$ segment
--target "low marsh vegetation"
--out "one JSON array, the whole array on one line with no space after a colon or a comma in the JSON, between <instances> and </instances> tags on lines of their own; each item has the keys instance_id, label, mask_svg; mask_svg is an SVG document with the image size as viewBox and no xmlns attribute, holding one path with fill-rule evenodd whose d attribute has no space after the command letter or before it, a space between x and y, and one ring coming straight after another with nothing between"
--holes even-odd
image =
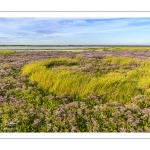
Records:
<instances>
[{"instance_id":1,"label":"low marsh vegetation","mask_svg":"<svg viewBox=\"0 0 150 150\"><path fill-rule=\"evenodd\" d=\"M0 50L0 55L1 55L14 54L15 52L16 51L10 50Z\"/></svg>"},{"instance_id":2,"label":"low marsh vegetation","mask_svg":"<svg viewBox=\"0 0 150 150\"><path fill-rule=\"evenodd\" d=\"M129 50L127 51L97 51L75 52L39 52L35 51L29 52L16 52L12 55L1 55L0 58L0 132L150 132L150 60L150 51L135 51Z\"/></svg>"},{"instance_id":3,"label":"low marsh vegetation","mask_svg":"<svg viewBox=\"0 0 150 150\"><path fill-rule=\"evenodd\" d=\"M70 94L74 96L74 100L82 100L87 97L92 93L97 96L101 97L105 102L115 101L119 102L123 104L131 102L131 98L135 97L137 95L145 95L148 99L150 95L148 88L150 84L148 81L150 74L150 60L140 60L127 57L117 57L107 56L97 60L93 59L75 58L70 59L66 58L60 58L41 61L36 61L28 64L23 67L22 73L29 76L29 80L37 83L43 90L47 90L49 93L62 94Z\"/></svg>"},{"instance_id":4,"label":"low marsh vegetation","mask_svg":"<svg viewBox=\"0 0 150 150\"><path fill-rule=\"evenodd\" d=\"M89 50L94 51L98 50L103 51L130 51L128 50L136 51L140 51L138 50L143 51L149 51L150 49L150 47L148 46L142 46L144 47L140 46L107 46L109 47L104 46L106 47L102 47L90 48L86 48Z\"/></svg>"}]
</instances>

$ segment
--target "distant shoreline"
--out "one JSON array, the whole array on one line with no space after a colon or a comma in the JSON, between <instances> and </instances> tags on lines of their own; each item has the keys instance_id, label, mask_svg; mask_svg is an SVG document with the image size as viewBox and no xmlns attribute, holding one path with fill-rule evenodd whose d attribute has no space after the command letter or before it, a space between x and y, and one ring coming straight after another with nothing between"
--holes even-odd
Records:
<instances>
[{"instance_id":1,"label":"distant shoreline","mask_svg":"<svg viewBox=\"0 0 150 150\"><path fill-rule=\"evenodd\" d=\"M68 45L70 46L66 45L65 46L61 45L57 46L55 45L51 46L45 45L12 45L6 46L6 45L4 46L0 45L0 50L7 50L24 51L95 51L112 50L137 50L135 49L140 50L150 50L150 45L148 46L139 45L141 46L133 45L129 45L131 46L127 45L127 46L123 45L119 46L121 45L108 45L110 46L106 45L105 46L103 45L92 45L94 46L90 45Z\"/></svg>"},{"instance_id":2,"label":"distant shoreline","mask_svg":"<svg viewBox=\"0 0 150 150\"><path fill-rule=\"evenodd\" d=\"M0 47L10 47L8 46L17 47L23 47L21 46L26 47L98 47L111 46L115 46L113 45L0 45ZM117 45L116 44L116 46L117 46ZM119 45L118 44L118 46L119 46Z\"/></svg>"},{"instance_id":3,"label":"distant shoreline","mask_svg":"<svg viewBox=\"0 0 150 150\"><path fill-rule=\"evenodd\" d=\"M14 47L115 47L113 46L117 47L115 46L120 47L150 47L150 45L0 45L0 47L11 47L9 46Z\"/></svg>"}]
</instances>

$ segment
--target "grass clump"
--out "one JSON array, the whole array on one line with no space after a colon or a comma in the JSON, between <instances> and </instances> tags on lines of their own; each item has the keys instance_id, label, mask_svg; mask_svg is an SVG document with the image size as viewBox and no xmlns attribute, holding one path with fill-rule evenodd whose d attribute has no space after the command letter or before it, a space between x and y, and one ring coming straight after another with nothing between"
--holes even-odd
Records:
<instances>
[{"instance_id":1,"label":"grass clump","mask_svg":"<svg viewBox=\"0 0 150 150\"><path fill-rule=\"evenodd\" d=\"M130 51L128 50L135 51L149 51L150 49L150 47L148 46L112 46L108 47L104 47L104 51L107 50L120 51Z\"/></svg>"},{"instance_id":2,"label":"grass clump","mask_svg":"<svg viewBox=\"0 0 150 150\"><path fill-rule=\"evenodd\" d=\"M12 50L0 50L0 57L2 55L13 54L16 52Z\"/></svg>"},{"instance_id":3,"label":"grass clump","mask_svg":"<svg viewBox=\"0 0 150 150\"><path fill-rule=\"evenodd\" d=\"M107 56L100 61L102 62L93 62L99 64L99 68L92 74L89 73L95 68L88 68L89 72L86 72L86 67L90 65L85 63L89 62L87 60L84 64L82 59L74 58L62 58L33 62L24 66L22 72L23 74L28 75L30 80L37 82L39 86L41 86L44 90L48 90L48 92L58 94L69 94L74 95L74 97L79 99L83 99L93 93L98 96L99 96L105 101L117 101L123 103L129 103L134 96L144 94L149 97L150 95L150 84L149 80L150 70L149 72L150 62L148 61L142 61L135 59L133 59L126 57L121 58L117 57L111 57ZM105 72L102 71L103 67L108 68Z\"/></svg>"},{"instance_id":4,"label":"grass clump","mask_svg":"<svg viewBox=\"0 0 150 150\"><path fill-rule=\"evenodd\" d=\"M135 65L140 63L140 60L136 59L132 59L128 57L116 57L108 56L104 58L103 61L105 63L111 65L116 65L114 64L119 65Z\"/></svg>"}]
</instances>

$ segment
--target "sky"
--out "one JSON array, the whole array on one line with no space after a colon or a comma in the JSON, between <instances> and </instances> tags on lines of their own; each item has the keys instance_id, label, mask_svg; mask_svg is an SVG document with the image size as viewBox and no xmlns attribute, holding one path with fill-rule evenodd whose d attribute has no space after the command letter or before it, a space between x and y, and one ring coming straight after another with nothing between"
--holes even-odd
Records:
<instances>
[{"instance_id":1,"label":"sky","mask_svg":"<svg viewBox=\"0 0 150 150\"><path fill-rule=\"evenodd\" d=\"M150 45L150 18L0 18L0 45Z\"/></svg>"}]
</instances>

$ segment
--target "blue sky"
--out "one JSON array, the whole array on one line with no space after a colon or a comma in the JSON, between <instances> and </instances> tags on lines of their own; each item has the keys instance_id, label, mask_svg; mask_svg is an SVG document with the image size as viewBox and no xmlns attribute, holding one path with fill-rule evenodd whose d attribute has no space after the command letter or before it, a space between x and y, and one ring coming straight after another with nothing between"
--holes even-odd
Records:
<instances>
[{"instance_id":1,"label":"blue sky","mask_svg":"<svg viewBox=\"0 0 150 150\"><path fill-rule=\"evenodd\" d=\"M0 18L0 45L150 45L150 18L93 18Z\"/></svg>"}]
</instances>

